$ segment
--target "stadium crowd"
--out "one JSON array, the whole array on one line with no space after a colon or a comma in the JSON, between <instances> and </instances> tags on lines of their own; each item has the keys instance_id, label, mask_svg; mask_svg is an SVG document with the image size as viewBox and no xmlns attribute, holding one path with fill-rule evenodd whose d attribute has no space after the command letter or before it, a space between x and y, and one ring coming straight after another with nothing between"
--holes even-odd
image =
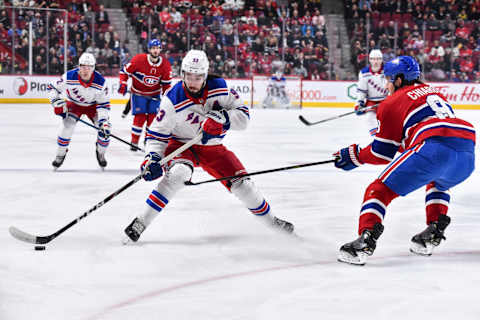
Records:
<instances>
[{"instance_id":1,"label":"stadium crowd","mask_svg":"<svg viewBox=\"0 0 480 320\"><path fill-rule=\"evenodd\" d=\"M369 49L380 49L383 53L386 62L395 56L406 55L414 56L420 63L427 79L439 81L468 82L480 82L480 0L344 0L345 8L345 14L351 42L351 53L352 61L357 71L365 65Z\"/></svg>"},{"instance_id":2,"label":"stadium crowd","mask_svg":"<svg viewBox=\"0 0 480 320\"><path fill-rule=\"evenodd\" d=\"M107 75L117 74L120 67L130 59L130 54L125 44L120 41L119 33L115 32L103 5L99 5L96 0L73 0L59 1L51 0L5 1L6 8L0 8L0 49L12 51L12 41L14 45L14 68L12 68L12 54L0 56L0 73L28 73L29 42L28 25L32 21L33 35L33 74L58 74L64 71L64 37L65 11L47 10L41 9L66 9L68 17L68 36L67 40L68 64L69 69L75 66L80 55L84 52L90 52L94 54L97 60L97 69Z\"/></svg>"},{"instance_id":3,"label":"stadium crowd","mask_svg":"<svg viewBox=\"0 0 480 320\"><path fill-rule=\"evenodd\" d=\"M267 0L184 1L178 0L123 0L122 5L144 50L149 39L158 38L163 42L163 53L170 61L175 75L179 74L180 60L189 49L204 49L211 60L211 71L227 78L247 78L255 74L272 74L273 60L284 60L284 74L297 75L307 79L337 79L328 60L329 49L321 0L299 0L295 1ZM480 0L344 0L345 14L351 47L351 59L357 73L367 62L367 51L376 48L383 52L385 61L402 54L415 55L429 80L445 81L480 81ZM28 21L33 24L33 74L58 74L63 72L65 11L42 11L41 8L66 9L68 13L68 68L72 68L83 51L93 53L97 59L97 69L107 75L117 75L119 68L131 58L126 41L122 43L119 35L110 22L104 7L95 0L5 0L4 5L33 8L0 8L0 51L11 51L14 42L15 69L12 68L12 55L0 54L0 73L28 73Z\"/></svg>"},{"instance_id":4,"label":"stadium crowd","mask_svg":"<svg viewBox=\"0 0 480 320\"><path fill-rule=\"evenodd\" d=\"M302 1L289 1L286 7L281 7L274 0L254 1L144 1L124 0L123 5L145 50L148 39L155 38L161 39L165 54L171 62L174 72L178 72L181 59L189 48L204 49L212 60L212 71L226 77L248 77L254 74L269 74L272 70L272 60L285 58L284 72L312 79L329 79L328 48L324 18L321 13L321 4L320 0ZM68 10L68 44L69 68L73 66L82 52L92 52L97 59L97 68L106 75L117 74L119 67L131 57L125 43L121 43L118 33L114 30L104 9L96 0L74 0L60 1L37 0L33 1L5 1L7 6L23 6L35 8L60 8ZM28 69L28 22L32 21L34 33L33 60L33 74L58 74L63 68L63 33L64 13L31 10L15 9L15 33L12 27L12 9L0 10L0 45L9 48L15 36L15 73L25 73ZM10 56L2 59L0 73L13 73ZM184 30L190 30L189 35Z\"/></svg>"}]
</instances>

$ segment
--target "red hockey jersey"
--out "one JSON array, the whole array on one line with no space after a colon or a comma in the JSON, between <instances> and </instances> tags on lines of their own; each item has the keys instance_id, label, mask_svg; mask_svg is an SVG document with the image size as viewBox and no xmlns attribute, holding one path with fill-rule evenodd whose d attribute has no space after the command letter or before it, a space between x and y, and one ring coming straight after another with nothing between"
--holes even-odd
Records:
<instances>
[{"instance_id":1,"label":"red hockey jersey","mask_svg":"<svg viewBox=\"0 0 480 320\"><path fill-rule=\"evenodd\" d=\"M410 148L433 136L448 137L456 137L469 139L475 142L475 130L472 124L456 117L446 98L435 88L425 84L417 84L399 89L381 103L377 110L378 131L371 144L360 152L359 159L362 163L379 164L385 164L391 162L398 150L402 151Z\"/></svg>"},{"instance_id":2,"label":"red hockey jersey","mask_svg":"<svg viewBox=\"0 0 480 320\"><path fill-rule=\"evenodd\" d=\"M149 61L147 53L135 55L130 62L123 66L119 73L120 83L123 84L127 84L128 77L132 77L132 84L131 91L140 95L150 96L161 95L171 86L172 76L171 66L167 59L160 57L159 63L153 64Z\"/></svg>"}]
</instances>

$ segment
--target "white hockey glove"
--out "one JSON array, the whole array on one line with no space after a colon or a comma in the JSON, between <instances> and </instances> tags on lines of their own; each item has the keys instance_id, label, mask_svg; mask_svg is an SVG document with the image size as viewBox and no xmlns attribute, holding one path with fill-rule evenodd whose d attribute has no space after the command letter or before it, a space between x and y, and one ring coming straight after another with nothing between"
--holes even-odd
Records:
<instances>
[{"instance_id":1,"label":"white hockey glove","mask_svg":"<svg viewBox=\"0 0 480 320\"><path fill-rule=\"evenodd\" d=\"M55 114L64 118L66 117L68 113L68 109L65 100L61 98L53 98L52 100L51 98L51 103L54 108L54 112Z\"/></svg>"},{"instance_id":2,"label":"white hockey glove","mask_svg":"<svg viewBox=\"0 0 480 320\"><path fill-rule=\"evenodd\" d=\"M98 128L99 126L99 136L105 139L107 139L110 135L111 127L111 123L106 119L102 119L97 123L99 123Z\"/></svg>"}]
</instances>

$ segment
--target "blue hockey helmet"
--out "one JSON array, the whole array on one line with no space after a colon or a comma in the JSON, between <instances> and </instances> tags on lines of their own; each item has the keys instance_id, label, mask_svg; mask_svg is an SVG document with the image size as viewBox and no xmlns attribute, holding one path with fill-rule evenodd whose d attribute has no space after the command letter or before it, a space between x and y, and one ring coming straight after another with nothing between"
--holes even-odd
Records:
<instances>
[{"instance_id":1,"label":"blue hockey helmet","mask_svg":"<svg viewBox=\"0 0 480 320\"><path fill-rule=\"evenodd\" d=\"M162 48L162 44L160 40L157 39L153 39L149 41L148 45L148 49L152 48L153 47L159 47L160 49Z\"/></svg>"},{"instance_id":2,"label":"blue hockey helmet","mask_svg":"<svg viewBox=\"0 0 480 320\"><path fill-rule=\"evenodd\" d=\"M420 67L417 61L413 57L409 56L400 56L388 62L384 66L384 75L390 77L390 81L393 83L398 75L403 74L405 80L410 81L418 79L420 77L421 71Z\"/></svg>"}]
</instances>

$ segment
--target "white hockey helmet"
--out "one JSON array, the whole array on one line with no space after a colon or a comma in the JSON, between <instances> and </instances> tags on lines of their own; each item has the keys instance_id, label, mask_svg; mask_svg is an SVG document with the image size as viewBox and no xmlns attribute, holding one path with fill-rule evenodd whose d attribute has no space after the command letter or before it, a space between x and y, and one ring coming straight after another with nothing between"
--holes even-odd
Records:
<instances>
[{"instance_id":1,"label":"white hockey helmet","mask_svg":"<svg viewBox=\"0 0 480 320\"><path fill-rule=\"evenodd\" d=\"M183 59L181 66L181 70L182 76L186 72L194 74L200 74L205 76L205 79L208 75L209 67L209 61L207 57L205 52L201 50L190 50Z\"/></svg>"},{"instance_id":2,"label":"white hockey helmet","mask_svg":"<svg viewBox=\"0 0 480 320\"><path fill-rule=\"evenodd\" d=\"M369 62L373 71L376 72L380 69L383 62L383 56L382 52L378 49L374 49L370 51L369 58Z\"/></svg>"},{"instance_id":3,"label":"white hockey helmet","mask_svg":"<svg viewBox=\"0 0 480 320\"><path fill-rule=\"evenodd\" d=\"M90 53L86 52L82 54L79 59L79 65L83 65L95 67L96 61L95 57Z\"/></svg>"}]
</instances>

